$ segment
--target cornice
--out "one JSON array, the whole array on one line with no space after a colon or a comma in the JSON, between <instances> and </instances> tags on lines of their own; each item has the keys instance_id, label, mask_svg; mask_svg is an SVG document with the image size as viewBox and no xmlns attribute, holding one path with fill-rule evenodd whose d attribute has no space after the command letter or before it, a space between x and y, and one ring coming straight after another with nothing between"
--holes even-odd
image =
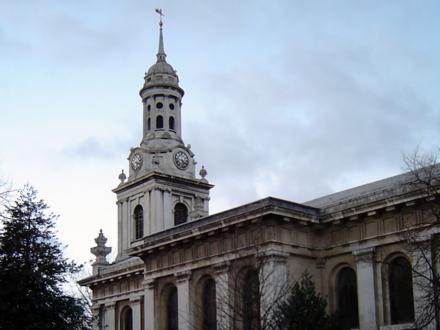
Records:
<instances>
[{"instance_id":1,"label":"cornice","mask_svg":"<svg viewBox=\"0 0 440 330\"><path fill-rule=\"evenodd\" d=\"M116 264L110 264L107 266L110 272L101 274L94 275L83 279L77 282L82 286L87 286L92 287L94 286L112 282L119 280L123 278L129 278L135 276L144 274L144 268L143 264L141 264L120 270L111 270Z\"/></svg>"},{"instance_id":2,"label":"cornice","mask_svg":"<svg viewBox=\"0 0 440 330\"><path fill-rule=\"evenodd\" d=\"M274 219L285 222L296 222L304 224L318 225L318 210L310 207L269 197L268 198L233 209L213 215L195 220L173 228L156 233L136 242L136 246L134 246L128 250L128 254L132 256L144 257L152 253L157 250L162 250L169 247L173 247L177 244L184 244L193 240L211 236L231 230L234 227L241 227L263 221L267 218Z\"/></svg>"},{"instance_id":3,"label":"cornice","mask_svg":"<svg viewBox=\"0 0 440 330\"><path fill-rule=\"evenodd\" d=\"M178 183L193 187L201 187L205 189L210 189L214 187L214 185L204 182L198 179L191 179L163 173L155 171L152 171L142 176L131 181L129 181L119 185L119 186L112 190L113 192L118 194L128 190L143 183L150 181L154 179L160 179L169 182Z\"/></svg>"}]
</instances>

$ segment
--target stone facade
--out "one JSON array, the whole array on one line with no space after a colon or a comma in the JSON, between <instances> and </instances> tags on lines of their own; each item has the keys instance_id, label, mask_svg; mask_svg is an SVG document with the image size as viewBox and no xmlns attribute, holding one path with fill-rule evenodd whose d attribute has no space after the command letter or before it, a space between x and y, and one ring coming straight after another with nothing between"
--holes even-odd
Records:
<instances>
[{"instance_id":1,"label":"stone facade","mask_svg":"<svg viewBox=\"0 0 440 330\"><path fill-rule=\"evenodd\" d=\"M118 228L117 259L109 264L104 258L109 252L101 232L92 251L97 257L93 275L79 282L92 288L95 329L123 330L192 329L250 329L270 321L270 310L287 286L295 281L306 270L311 274L320 293L328 298L330 311L340 311L353 314L348 318L356 329L412 329L421 301L415 284L409 287L414 306L407 320L396 312L396 302L392 271L393 261L413 264L415 259L406 246L404 233L422 227L435 234L437 228L430 226L433 220L426 196L405 184L410 179L407 173L300 204L271 197L209 216L209 190L213 187L206 179L206 169L201 169L200 178L196 177L194 156L189 145L185 145L181 137L181 100L184 94L175 71L166 61L161 24L157 62L146 72L144 85L140 92L143 103L143 136L139 146L131 149L129 156L129 176L121 172L119 186L113 190L117 196ZM261 315L257 318L251 306L246 306L244 290L257 290L259 295L258 309Z\"/></svg>"}]
</instances>

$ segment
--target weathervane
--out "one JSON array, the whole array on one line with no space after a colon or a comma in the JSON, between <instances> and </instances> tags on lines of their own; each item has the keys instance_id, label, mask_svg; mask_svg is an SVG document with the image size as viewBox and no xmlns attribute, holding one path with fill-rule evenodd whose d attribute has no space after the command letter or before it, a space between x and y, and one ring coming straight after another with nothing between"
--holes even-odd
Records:
<instances>
[{"instance_id":1,"label":"weathervane","mask_svg":"<svg viewBox=\"0 0 440 330\"><path fill-rule=\"evenodd\" d=\"M162 9L157 8L156 10L155 8L156 13L158 13L160 17L160 21L159 24L162 29L163 21L162 23L162 18L164 15Z\"/></svg>"}]
</instances>

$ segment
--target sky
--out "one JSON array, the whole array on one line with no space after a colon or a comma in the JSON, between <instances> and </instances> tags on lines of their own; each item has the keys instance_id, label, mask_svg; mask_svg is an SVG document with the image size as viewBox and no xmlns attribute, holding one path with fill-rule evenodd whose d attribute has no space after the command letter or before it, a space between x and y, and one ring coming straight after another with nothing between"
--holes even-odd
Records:
<instances>
[{"instance_id":1,"label":"sky","mask_svg":"<svg viewBox=\"0 0 440 330\"><path fill-rule=\"evenodd\" d=\"M64 0L14 1L0 0L0 178L18 188L29 182L59 217L57 228L59 239L67 245L66 255L80 263L93 258L89 251L100 228L108 238L108 244L116 250L116 196L110 191L117 186L120 169L128 170L127 158L130 147L138 146L142 137L142 105L139 95L144 73L155 61L158 41L158 19L155 8L164 10L164 35L167 60L177 71L184 91L182 133L185 143L191 145L198 164L206 167L209 181L216 185L211 191L210 210L214 213L268 196L301 202L401 173L404 169L402 155L418 149L436 151L440 144L440 2L424 0L313 1L207 0L152 1L142 0Z\"/></svg>"}]
</instances>

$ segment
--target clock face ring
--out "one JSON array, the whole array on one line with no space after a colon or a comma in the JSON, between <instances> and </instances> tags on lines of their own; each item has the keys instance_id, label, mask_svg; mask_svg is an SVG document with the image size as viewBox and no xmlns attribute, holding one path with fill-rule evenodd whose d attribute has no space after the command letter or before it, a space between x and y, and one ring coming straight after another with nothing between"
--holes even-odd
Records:
<instances>
[{"instance_id":1,"label":"clock face ring","mask_svg":"<svg viewBox=\"0 0 440 330\"><path fill-rule=\"evenodd\" d=\"M131 161L131 166L133 170L138 171L141 167L143 162L143 158L141 154L140 153L136 153L132 156Z\"/></svg>"},{"instance_id":2,"label":"clock face ring","mask_svg":"<svg viewBox=\"0 0 440 330\"><path fill-rule=\"evenodd\" d=\"M174 162L177 168L181 170L184 170L188 167L189 163L189 157L185 152L181 151L177 151L174 155Z\"/></svg>"}]
</instances>

